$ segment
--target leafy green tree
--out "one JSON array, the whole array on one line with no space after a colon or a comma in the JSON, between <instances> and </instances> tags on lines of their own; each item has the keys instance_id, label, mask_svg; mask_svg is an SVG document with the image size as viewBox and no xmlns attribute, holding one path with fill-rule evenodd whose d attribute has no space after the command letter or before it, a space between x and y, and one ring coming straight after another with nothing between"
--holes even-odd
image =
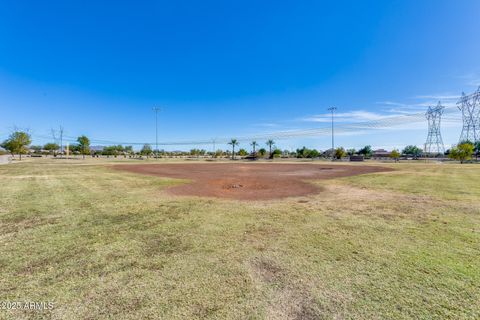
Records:
<instances>
[{"instance_id":1,"label":"leafy green tree","mask_svg":"<svg viewBox=\"0 0 480 320\"><path fill-rule=\"evenodd\" d=\"M238 151L239 156L245 157L244 156L248 155L248 152L244 149L243 148Z\"/></svg>"},{"instance_id":2,"label":"leafy green tree","mask_svg":"<svg viewBox=\"0 0 480 320\"><path fill-rule=\"evenodd\" d=\"M127 152L127 148L122 146L123 145L111 145L113 146L108 146L103 148L102 153L103 155L112 156L112 154L115 158L119 155L124 154ZM129 146L129 152L132 153L133 153L133 147Z\"/></svg>"},{"instance_id":3,"label":"leafy green tree","mask_svg":"<svg viewBox=\"0 0 480 320\"><path fill-rule=\"evenodd\" d=\"M296 150L296 154L297 158L317 158L320 156L320 152L318 150L314 149L309 149L304 146L303 148L299 149Z\"/></svg>"},{"instance_id":4,"label":"leafy green tree","mask_svg":"<svg viewBox=\"0 0 480 320\"><path fill-rule=\"evenodd\" d=\"M353 148L349 149L346 150L347 154L347 155L352 156L356 154L356 150Z\"/></svg>"},{"instance_id":5,"label":"leafy green tree","mask_svg":"<svg viewBox=\"0 0 480 320\"><path fill-rule=\"evenodd\" d=\"M341 159L346 156L346 152L344 148L342 147L340 147L335 149L335 154L334 154L336 159Z\"/></svg>"},{"instance_id":6,"label":"leafy green tree","mask_svg":"<svg viewBox=\"0 0 480 320\"><path fill-rule=\"evenodd\" d=\"M252 154L252 155L256 157L256 148L258 145L259 144L255 141L252 141L250 145L251 145L253 149Z\"/></svg>"},{"instance_id":7,"label":"leafy green tree","mask_svg":"<svg viewBox=\"0 0 480 320\"><path fill-rule=\"evenodd\" d=\"M236 139L231 139L231 140L228 144L232 146L232 159L235 159L235 146L238 146L239 144L238 140Z\"/></svg>"},{"instance_id":8,"label":"leafy green tree","mask_svg":"<svg viewBox=\"0 0 480 320\"><path fill-rule=\"evenodd\" d=\"M316 149L311 149L310 151L309 149L308 156L306 157L310 158L315 159L313 158L318 158L320 156L320 152Z\"/></svg>"},{"instance_id":9,"label":"leafy green tree","mask_svg":"<svg viewBox=\"0 0 480 320\"><path fill-rule=\"evenodd\" d=\"M80 153L80 147L78 143L73 143L69 145L68 144L68 149L70 153L78 153L76 154Z\"/></svg>"},{"instance_id":10,"label":"leafy green tree","mask_svg":"<svg viewBox=\"0 0 480 320\"><path fill-rule=\"evenodd\" d=\"M107 157L111 156L115 156L116 154L116 147L114 146L107 146L105 147L104 147L102 151L102 155L106 155Z\"/></svg>"},{"instance_id":11,"label":"leafy green tree","mask_svg":"<svg viewBox=\"0 0 480 320\"><path fill-rule=\"evenodd\" d=\"M79 150L83 157L84 160L86 155L90 153L90 142L89 138L84 135L77 137L77 141L79 148Z\"/></svg>"},{"instance_id":12,"label":"leafy green tree","mask_svg":"<svg viewBox=\"0 0 480 320\"><path fill-rule=\"evenodd\" d=\"M272 158L273 158L272 149L272 148L275 144L274 140L271 139L267 141L266 144L269 148L269 157Z\"/></svg>"},{"instance_id":13,"label":"leafy green tree","mask_svg":"<svg viewBox=\"0 0 480 320\"><path fill-rule=\"evenodd\" d=\"M190 155L192 156L196 156L197 158L200 154L200 150L195 148L190 150Z\"/></svg>"},{"instance_id":14,"label":"leafy green tree","mask_svg":"<svg viewBox=\"0 0 480 320\"><path fill-rule=\"evenodd\" d=\"M53 156L56 157L56 153L60 148L60 146L58 144L54 143L48 143L43 146L43 149L49 152L49 153L53 153Z\"/></svg>"},{"instance_id":15,"label":"leafy green tree","mask_svg":"<svg viewBox=\"0 0 480 320\"><path fill-rule=\"evenodd\" d=\"M119 155L124 154L125 150L125 148L121 145L116 145L114 148L115 152L115 156Z\"/></svg>"},{"instance_id":16,"label":"leafy green tree","mask_svg":"<svg viewBox=\"0 0 480 320\"><path fill-rule=\"evenodd\" d=\"M265 156L267 152L265 148L260 148L258 151L258 152L261 157L264 157Z\"/></svg>"},{"instance_id":17,"label":"leafy green tree","mask_svg":"<svg viewBox=\"0 0 480 320\"><path fill-rule=\"evenodd\" d=\"M300 149L297 149L296 152L297 158L307 158L310 151L311 150L307 149L304 145L304 147Z\"/></svg>"},{"instance_id":18,"label":"leafy green tree","mask_svg":"<svg viewBox=\"0 0 480 320\"><path fill-rule=\"evenodd\" d=\"M272 158L276 158L281 156L282 155L282 151L280 149L276 148L275 148L272 153Z\"/></svg>"},{"instance_id":19,"label":"leafy green tree","mask_svg":"<svg viewBox=\"0 0 480 320\"><path fill-rule=\"evenodd\" d=\"M15 154L19 154L20 161L22 157L22 154L26 154L28 151L28 147L31 142L31 137L28 133L21 131L16 131L10 134L10 135L0 146L11 153L13 157Z\"/></svg>"},{"instance_id":20,"label":"leafy green tree","mask_svg":"<svg viewBox=\"0 0 480 320\"><path fill-rule=\"evenodd\" d=\"M477 161L478 159L479 154L480 156L480 141L479 139L476 143L475 141L474 148L476 159Z\"/></svg>"},{"instance_id":21,"label":"leafy green tree","mask_svg":"<svg viewBox=\"0 0 480 320\"><path fill-rule=\"evenodd\" d=\"M216 149L214 156L215 158L222 157L224 153L223 150L219 149L217 151Z\"/></svg>"},{"instance_id":22,"label":"leafy green tree","mask_svg":"<svg viewBox=\"0 0 480 320\"><path fill-rule=\"evenodd\" d=\"M362 155L366 158L370 158L373 154L373 153L372 149L370 145L366 145L368 146L365 146L359 150L358 149L358 154Z\"/></svg>"},{"instance_id":23,"label":"leafy green tree","mask_svg":"<svg viewBox=\"0 0 480 320\"><path fill-rule=\"evenodd\" d=\"M202 149L197 149L195 148L190 150L190 154L191 156L195 156L197 157L202 156L206 154L206 150Z\"/></svg>"},{"instance_id":24,"label":"leafy green tree","mask_svg":"<svg viewBox=\"0 0 480 320\"><path fill-rule=\"evenodd\" d=\"M144 145L141 150L140 153L142 155L148 156L146 157L148 158L152 153L152 149L150 145L148 144L144 144Z\"/></svg>"},{"instance_id":25,"label":"leafy green tree","mask_svg":"<svg viewBox=\"0 0 480 320\"><path fill-rule=\"evenodd\" d=\"M133 146L125 146L124 151L130 156L132 156L134 153Z\"/></svg>"},{"instance_id":26,"label":"leafy green tree","mask_svg":"<svg viewBox=\"0 0 480 320\"><path fill-rule=\"evenodd\" d=\"M461 161L459 162L463 164L466 160L470 160L474 152L474 146L472 143L468 142L463 142L458 145L450 150L449 157L456 160Z\"/></svg>"},{"instance_id":27,"label":"leafy green tree","mask_svg":"<svg viewBox=\"0 0 480 320\"><path fill-rule=\"evenodd\" d=\"M415 159L419 158L422 154L423 150L413 145L409 145L405 147L402 152L403 154L411 156Z\"/></svg>"},{"instance_id":28,"label":"leafy green tree","mask_svg":"<svg viewBox=\"0 0 480 320\"><path fill-rule=\"evenodd\" d=\"M390 155L391 158L395 160L395 162L398 162L400 157L401 156L399 151L397 149L393 149Z\"/></svg>"}]
</instances>

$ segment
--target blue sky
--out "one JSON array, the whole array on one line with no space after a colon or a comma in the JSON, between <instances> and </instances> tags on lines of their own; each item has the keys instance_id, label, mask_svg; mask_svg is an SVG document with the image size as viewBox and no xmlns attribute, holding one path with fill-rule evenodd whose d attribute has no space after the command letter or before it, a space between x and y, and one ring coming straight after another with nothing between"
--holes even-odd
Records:
<instances>
[{"instance_id":1,"label":"blue sky","mask_svg":"<svg viewBox=\"0 0 480 320\"><path fill-rule=\"evenodd\" d=\"M159 141L189 141L258 135L271 132L328 127L327 107L337 106L339 123L377 120L406 113L424 112L428 106L441 100L444 105L453 106L461 92L473 92L480 83L480 1L170 1L7 1L0 2L0 139L4 138L15 127L29 129L38 144L48 141L51 129L63 126L68 137L85 134L93 139L123 142L155 142L153 106L159 106ZM338 145L357 148L366 145L389 148L413 144L422 145L426 137L426 122L404 123L395 128L378 130L364 130L339 135L336 139ZM306 146L327 149L331 143L328 135L278 140L278 146L284 148ZM447 146L456 143L460 134L460 113L451 108L441 131ZM170 146L166 149L187 149L195 146Z\"/></svg>"}]
</instances>

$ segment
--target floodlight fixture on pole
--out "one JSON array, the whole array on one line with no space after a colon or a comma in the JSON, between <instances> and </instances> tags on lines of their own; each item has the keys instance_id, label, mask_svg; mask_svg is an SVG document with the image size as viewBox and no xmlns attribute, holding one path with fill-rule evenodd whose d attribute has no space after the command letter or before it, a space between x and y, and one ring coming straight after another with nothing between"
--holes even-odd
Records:
<instances>
[{"instance_id":1,"label":"floodlight fixture on pole","mask_svg":"<svg viewBox=\"0 0 480 320\"><path fill-rule=\"evenodd\" d=\"M160 110L160 108L158 107L154 107L153 110L155 113L155 130L156 134L155 147L155 156L157 160L158 158L158 113Z\"/></svg>"},{"instance_id":2,"label":"floodlight fixture on pole","mask_svg":"<svg viewBox=\"0 0 480 320\"><path fill-rule=\"evenodd\" d=\"M332 147L332 160L333 160L335 156L334 145L334 112L338 109L335 107L331 107L327 109L329 110L327 111L331 111L331 129Z\"/></svg>"}]
</instances>

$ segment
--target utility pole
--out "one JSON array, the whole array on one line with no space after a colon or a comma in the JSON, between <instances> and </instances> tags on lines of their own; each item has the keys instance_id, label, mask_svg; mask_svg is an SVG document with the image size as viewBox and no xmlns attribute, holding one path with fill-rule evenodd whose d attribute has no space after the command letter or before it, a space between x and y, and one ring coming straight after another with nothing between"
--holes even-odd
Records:
<instances>
[{"instance_id":1,"label":"utility pole","mask_svg":"<svg viewBox=\"0 0 480 320\"><path fill-rule=\"evenodd\" d=\"M215 158L216 152L215 148L216 140L214 139L212 140L213 144L213 151L212 158Z\"/></svg>"},{"instance_id":2,"label":"utility pole","mask_svg":"<svg viewBox=\"0 0 480 320\"><path fill-rule=\"evenodd\" d=\"M334 145L334 112L338 109L335 107L331 107L327 109L329 110L327 111L331 111L331 129L332 147L332 160L333 160L335 156Z\"/></svg>"},{"instance_id":3,"label":"utility pole","mask_svg":"<svg viewBox=\"0 0 480 320\"><path fill-rule=\"evenodd\" d=\"M63 128L64 127L60 126L60 153L63 154Z\"/></svg>"},{"instance_id":4,"label":"utility pole","mask_svg":"<svg viewBox=\"0 0 480 320\"><path fill-rule=\"evenodd\" d=\"M156 143L155 152L155 156L158 160L158 113L160 110L160 108L158 107L154 107L153 110L155 113L155 117L156 135Z\"/></svg>"}]
</instances>

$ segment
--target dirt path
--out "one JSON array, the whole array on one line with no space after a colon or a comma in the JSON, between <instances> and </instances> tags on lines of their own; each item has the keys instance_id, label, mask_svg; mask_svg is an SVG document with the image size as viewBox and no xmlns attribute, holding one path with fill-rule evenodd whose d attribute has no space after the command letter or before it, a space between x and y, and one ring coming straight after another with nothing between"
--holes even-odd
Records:
<instances>
[{"instance_id":1,"label":"dirt path","mask_svg":"<svg viewBox=\"0 0 480 320\"><path fill-rule=\"evenodd\" d=\"M169 194L214 197L247 200L263 200L306 195L319 192L319 188L306 180L325 179L377 172L390 171L391 169L375 166L330 165L326 164L310 164L300 163L296 164L274 163L180 163L176 164L151 164L129 165L114 165L114 169L143 174L158 176L191 180L193 182L173 187L168 189Z\"/></svg>"}]
</instances>

